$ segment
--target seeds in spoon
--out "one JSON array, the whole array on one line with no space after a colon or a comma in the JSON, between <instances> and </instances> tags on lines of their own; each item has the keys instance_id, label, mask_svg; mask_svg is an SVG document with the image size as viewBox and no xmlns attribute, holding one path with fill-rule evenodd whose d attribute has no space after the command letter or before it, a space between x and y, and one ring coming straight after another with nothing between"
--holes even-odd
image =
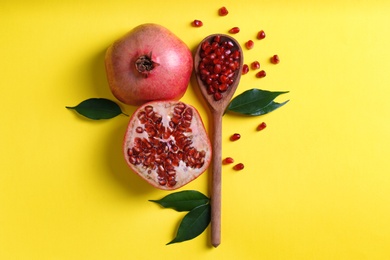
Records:
<instances>
[{"instance_id":1,"label":"seeds in spoon","mask_svg":"<svg viewBox=\"0 0 390 260\"><path fill-rule=\"evenodd\" d=\"M209 95L213 95L215 101L221 100L223 97L223 93L226 92L233 83L238 71L240 67L240 61L241 55L240 51L236 49L232 41L222 39L218 34L210 41L206 41L202 43L199 55L201 59L198 65L199 75L201 79L206 86Z\"/></svg>"}]
</instances>

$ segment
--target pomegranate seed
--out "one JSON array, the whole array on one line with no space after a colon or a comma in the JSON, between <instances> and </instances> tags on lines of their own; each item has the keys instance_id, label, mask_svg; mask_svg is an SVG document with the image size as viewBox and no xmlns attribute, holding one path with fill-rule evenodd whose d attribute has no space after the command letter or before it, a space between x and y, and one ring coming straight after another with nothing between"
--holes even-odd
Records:
<instances>
[{"instance_id":1,"label":"pomegranate seed","mask_svg":"<svg viewBox=\"0 0 390 260\"><path fill-rule=\"evenodd\" d=\"M250 40L246 42L245 45L248 50L252 49L254 46L254 42L251 40Z\"/></svg>"},{"instance_id":2,"label":"pomegranate seed","mask_svg":"<svg viewBox=\"0 0 390 260\"><path fill-rule=\"evenodd\" d=\"M193 27L199 27L203 26L203 22L199 20L194 20L192 23Z\"/></svg>"},{"instance_id":3,"label":"pomegranate seed","mask_svg":"<svg viewBox=\"0 0 390 260\"><path fill-rule=\"evenodd\" d=\"M222 95L220 92L216 92L215 94L214 92L214 100L217 101L221 100L223 96Z\"/></svg>"},{"instance_id":4,"label":"pomegranate seed","mask_svg":"<svg viewBox=\"0 0 390 260\"><path fill-rule=\"evenodd\" d=\"M234 159L230 157L226 157L223 161L224 164L229 164L234 163Z\"/></svg>"},{"instance_id":5,"label":"pomegranate seed","mask_svg":"<svg viewBox=\"0 0 390 260\"><path fill-rule=\"evenodd\" d=\"M262 122L262 123L258 125L257 130L258 131L260 131L266 128L267 126L265 122Z\"/></svg>"},{"instance_id":6,"label":"pomegranate seed","mask_svg":"<svg viewBox=\"0 0 390 260\"><path fill-rule=\"evenodd\" d=\"M241 135L240 137L240 134L236 133L234 134L230 137L231 142L232 141L235 141L239 139L240 139Z\"/></svg>"},{"instance_id":7,"label":"pomegranate seed","mask_svg":"<svg viewBox=\"0 0 390 260\"><path fill-rule=\"evenodd\" d=\"M260 71L256 74L257 79L258 78L264 78L266 76L266 72L264 70L262 70Z\"/></svg>"},{"instance_id":8,"label":"pomegranate seed","mask_svg":"<svg viewBox=\"0 0 390 260\"><path fill-rule=\"evenodd\" d=\"M243 163L240 163L236 164L233 168L233 169L238 171L239 170L245 169L244 168L244 164Z\"/></svg>"},{"instance_id":9,"label":"pomegranate seed","mask_svg":"<svg viewBox=\"0 0 390 260\"><path fill-rule=\"evenodd\" d=\"M251 63L251 67L254 71L255 70L260 68L260 63L257 61L255 61Z\"/></svg>"},{"instance_id":10,"label":"pomegranate seed","mask_svg":"<svg viewBox=\"0 0 390 260\"><path fill-rule=\"evenodd\" d=\"M220 11L218 12L220 16L225 16L229 13L226 7L222 7L218 10Z\"/></svg>"},{"instance_id":11,"label":"pomegranate seed","mask_svg":"<svg viewBox=\"0 0 390 260\"><path fill-rule=\"evenodd\" d=\"M248 73L249 71L249 66L246 64L244 64L242 70L242 75L244 75Z\"/></svg>"},{"instance_id":12,"label":"pomegranate seed","mask_svg":"<svg viewBox=\"0 0 390 260\"><path fill-rule=\"evenodd\" d=\"M257 39L259 39L260 40L265 38L266 36L264 31L262 30L260 31L259 31L257 35Z\"/></svg>"},{"instance_id":13,"label":"pomegranate seed","mask_svg":"<svg viewBox=\"0 0 390 260\"><path fill-rule=\"evenodd\" d=\"M272 62L270 63L277 64L281 61L280 60L278 55L273 55L270 60Z\"/></svg>"},{"instance_id":14,"label":"pomegranate seed","mask_svg":"<svg viewBox=\"0 0 390 260\"><path fill-rule=\"evenodd\" d=\"M136 130L137 133L143 133L143 128L141 127L137 127Z\"/></svg>"},{"instance_id":15,"label":"pomegranate seed","mask_svg":"<svg viewBox=\"0 0 390 260\"><path fill-rule=\"evenodd\" d=\"M240 31L239 27L234 27L230 29L229 32L229 33L234 34L239 33L237 32L241 32Z\"/></svg>"}]
</instances>

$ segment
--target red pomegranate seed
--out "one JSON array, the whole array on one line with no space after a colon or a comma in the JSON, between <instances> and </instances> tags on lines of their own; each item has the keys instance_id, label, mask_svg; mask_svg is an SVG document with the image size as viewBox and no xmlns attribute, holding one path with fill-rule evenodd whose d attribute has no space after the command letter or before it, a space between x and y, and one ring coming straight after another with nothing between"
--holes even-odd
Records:
<instances>
[{"instance_id":1,"label":"red pomegranate seed","mask_svg":"<svg viewBox=\"0 0 390 260\"><path fill-rule=\"evenodd\" d=\"M246 42L245 45L248 50L252 49L254 46L254 42L251 40L250 40Z\"/></svg>"},{"instance_id":2,"label":"red pomegranate seed","mask_svg":"<svg viewBox=\"0 0 390 260\"><path fill-rule=\"evenodd\" d=\"M214 92L214 100L217 101L221 100L223 96L222 95L220 92L216 92L215 94Z\"/></svg>"},{"instance_id":3,"label":"red pomegranate seed","mask_svg":"<svg viewBox=\"0 0 390 260\"><path fill-rule=\"evenodd\" d=\"M229 33L234 34L239 33L237 32L241 32L240 31L239 27L234 27L230 29L229 32Z\"/></svg>"},{"instance_id":4,"label":"red pomegranate seed","mask_svg":"<svg viewBox=\"0 0 390 260\"><path fill-rule=\"evenodd\" d=\"M240 137L240 134L236 133L234 134L230 137L231 142L232 141L235 141L239 139L240 139L241 135Z\"/></svg>"},{"instance_id":5,"label":"red pomegranate seed","mask_svg":"<svg viewBox=\"0 0 390 260\"><path fill-rule=\"evenodd\" d=\"M265 122L262 122L262 123L258 125L257 130L258 131L260 131L266 128L267 126Z\"/></svg>"},{"instance_id":6,"label":"red pomegranate seed","mask_svg":"<svg viewBox=\"0 0 390 260\"><path fill-rule=\"evenodd\" d=\"M264 70L262 70L260 71L256 74L257 79L258 78L264 78L266 76L266 72Z\"/></svg>"},{"instance_id":7,"label":"red pomegranate seed","mask_svg":"<svg viewBox=\"0 0 390 260\"><path fill-rule=\"evenodd\" d=\"M223 161L224 164L229 164L234 163L234 159L231 157L226 157Z\"/></svg>"},{"instance_id":8,"label":"red pomegranate seed","mask_svg":"<svg viewBox=\"0 0 390 260\"><path fill-rule=\"evenodd\" d=\"M245 169L244 168L244 164L243 163L240 163L236 164L233 168L233 169L238 171L239 170Z\"/></svg>"},{"instance_id":9,"label":"red pomegranate seed","mask_svg":"<svg viewBox=\"0 0 390 260\"><path fill-rule=\"evenodd\" d=\"M281 61L280 60L278 55L273 55L270 60L272 62L270 63L277 64Z\"/></svg>"},{"instance_id":10,"label":"red pomegranate seed","mask_svg":"<svg viewBox=\"0 0 390 260\"><path fill-rule=\"evenodd\" d=\"M225 16L229 13L226 7L221 7L218 12L220 16Z\"/></svg>"},{"instance_id":11,"label":"red pomegranate seed","mask_svg":"<svg viewBox=\"0 0 390 260\"><path fill-rule=\"evenodd\" d=\"M251 63L251 67L254 71L255 70L260 68L260 63L257 61L255 61Z\"/></svg>"},{"instance_id":12,"label":"red pomegranate seed","mask_svg":"<svg viewBox=\"0 0 390 260\"><path fill-rule=\"evenodd\" d=\"M265 38L266 36L264 31L262 30L260 31L259 31L257 35L257 39L259 39L260 40Z\"/></svg>"},{"instance_id":13,"label":"red pomegranate seed","mask_svg":"<svg viewBox=\"0 0 390 260\"><path fill-rule=\"evenodd\" d=\"M249 71L249 66L246 64L244 64L242 70L242 75L244 75L248 73Z\"/></svg>"},{"instance_id":14,"label":"red pomegranate seed","mask_svg":"<svg viewBox=\"0 0 390 260\"><path fill-rule=\"evenodd\" d=\"M203 22L199 20L194 20L192 23L193 27L199 27L203 26Z\"/></svg>"}]
</instances>

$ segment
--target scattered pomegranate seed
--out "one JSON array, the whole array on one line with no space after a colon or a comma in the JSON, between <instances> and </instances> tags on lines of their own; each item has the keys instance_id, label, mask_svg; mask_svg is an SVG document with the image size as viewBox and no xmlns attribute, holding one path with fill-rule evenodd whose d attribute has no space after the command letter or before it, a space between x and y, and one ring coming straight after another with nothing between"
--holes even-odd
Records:
<instances>
[{"instance_id":1,"label":"scattered pomegranate seed","mask_svg":"<svg viewBox=\"0 0 390 260\"><path fill-rule=\"evenodd\" d=\"M243 163L240 163L236 164L233 168L233 169L238 171L239 170L245 169L244 168L244 164Z\"/></svg>"},{"instance_id":2,"label":"scattered pomegranate seed","mask_svg":"<svg viewBox=\"0 0 390 260\"><path fill-rule=\"evenodd\" d=\"M262 30L260 31L259 31L257 35L257 39L259 39L260 40L265 38L266 36L264 31Z\"/></svg>"},{"instance_id":3,"label":"scattered pomegranate seed","mask_svg":"<svg viewBox=\"0 0 390 260\"><path fill-rule=\"evenodd\" d=\"M250 40L246 42L245 45L248 50L252 49L254 46L254 42L251 40Z\"/></svg>"},{"instance_id":4,"label":"scattered pomegranate seed","mask_svg":"<svg viewBox=\"0 0 390 260\"><path fill-rule=\"evenodd\" d=\"M199 20L195 20L192 22L192 26L195 27L199 27L203 26L203 22Z\"/></svg>"},{"instance_id":5,"label":"scattered pomegranate seed","mask_svg":"<svg viewBox=\"0 0 390 260\"><path fill-rule=\"evenodd\" d=\"M244 64L242 70L242 75L244 75L248 73L249 71L249 66L246 64Z\"/></svg>"},{"instance_id":6,"label":"scattered pomegranate seed","mask_svg":"<svg viewBox=\"0 0 390 260\"><path fill-rule=\"evenodd\" d=\"M199 76L206 86L208 94L214 96L214 100L217 101L223 98L223 93L226 92L234 81L234 78L237 73L236 71L240 69L240 64L241 52L235 48L234 43L229 40L221 40L221 36L217 35L210 42L206 41L202 43L201 50L199 54L201 59L198 65Z\"/></svg>"},{"instance_id":7,"label":"scattered pomegranate seed","mask_svg":"<svg viewBox=\"0 0 390 260\"><path fill-rule=\"evenodd\" d=\"M267 126L265 122L262 122L262 123L258 125L257 130L258 131L260 131L266 128Z\"/></svg>"},{"instance_id":8,"label":"scattered pomegranate seed","mask_svg":"<svg viewBox=\"0 0 390 260\"><path fill-rule=\"evenodd\" d=\"M218 12L220 16L225 16L229 13L226 7L221 7Z\"/></svg>"},{"instance_id":9,"label":"scattered pomegranate seed","mask_svg":"<svg viewBox=\"0 0 390 260\"><path fill-rule=\"evenodd\" d=\"M260 71L256 74L257 79L258 78L264 78L266 76L266 72L264 70L262 70Z\"/></svg>"},{"instance_id":10,"label":"scattered pomegranate seed","mask_svg":"<svg viewBox=\"0 0 390 260\"><path fill-rule=\"evenodd\" d=\"M240 137L240 134L236 133L234 134L230 137L231 142L232 141L235 141L239 139L240 139L241 135Z\"/></svg>"},{"instance_id":11,"label":"scattered pomegranate seed","mask_svg":"<svg viewBox=\"0 0 390 260\"><path fill-rule=\"evenodd\" d=\"M234 27L230 29L229 32L229 33L234 34L239 33L237 32L241 32L240 31L239 27Z\"/></svg>"},{"instance_id":12,"label":"scattered pomegranate seed","mask_svg":"<svg viewBox=\"0 0 390 260\"><path fill-rule=\"evenodd\" d=\"M257 61L255 61L251 63L251 68L254 70L256 70L260 68L260 63Z\"/></svg>"},{"instance_id":13,"label":"scattered pomegranate seed","mask_svg":"<svg viewBox=\"0 0 390 260\"><path fill-rule=\"evenodd\" d=\"M270 60L272 62L270 63L277 64L281 61L280 60L278 55L273 55Z\"/></svg>"},{"instance_id":14,"label":"scattered pomegranate seed","mask_svg":"<svg viewBox=\"0 0 390 260\"><path fill-rule=\"evenodd\" d=\"M234 163L234 159L231 157L226 157L223 161L224 164L229 164Z\"/></svg>"}]
</instances>

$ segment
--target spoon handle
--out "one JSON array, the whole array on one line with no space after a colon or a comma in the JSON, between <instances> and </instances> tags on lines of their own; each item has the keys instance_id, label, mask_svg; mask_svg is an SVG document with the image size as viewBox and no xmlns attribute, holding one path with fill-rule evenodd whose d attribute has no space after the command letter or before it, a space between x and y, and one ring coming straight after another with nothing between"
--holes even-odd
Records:
<instances>
[{"instance_id":1,"label":"spoon handle","mask_svg":"<svg viewBox=\"0 0 390 260\"><path fill-rule=\"evenodd\" d=\"M213 149L212 174L211 209L211 242L214 247L217 247L221 242L221 172L222 154L221 156L222 148L222 113L215 113L213 119Z\"/></svg>"}]
</instances>

